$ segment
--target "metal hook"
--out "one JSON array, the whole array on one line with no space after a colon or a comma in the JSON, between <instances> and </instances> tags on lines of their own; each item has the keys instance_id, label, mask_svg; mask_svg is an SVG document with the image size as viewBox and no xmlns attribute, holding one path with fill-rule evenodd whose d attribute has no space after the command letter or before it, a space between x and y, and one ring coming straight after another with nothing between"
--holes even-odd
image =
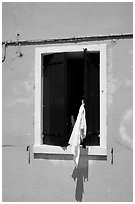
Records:
<instances>
[{"instance_id":1,"label":"metal hook","mask_svg":"<svg viewBox=\"0 0 135 204\"><path fill-rule=\"evenodd\" d=\"M111 160L111 164L113 164L113 149L112 147L111 152L112 157Z\"/></svg>"},{"instance_id":2,"label":"metal hook","mask_svg":"<svg viewBox=\"0 0 135 204\"><path fill-rule=\"evenodd\" d=\"M28 164L30 164L30 146L28 144L26 151L28 151Z\"/></svg>"},{"instance_id":3,"label":"metal hook","mask_svg":"<svg viewBox=\"0 0 135 204\"><path fill-rule=\"evenodd\" d=\"M18 47L18 51L16 52L18 55L18 57L22 57L23 55L21 49L21 44L19 42L20 38L20 34L18 32L17 35L17 39Z\"/></svg>"}]
</instances>

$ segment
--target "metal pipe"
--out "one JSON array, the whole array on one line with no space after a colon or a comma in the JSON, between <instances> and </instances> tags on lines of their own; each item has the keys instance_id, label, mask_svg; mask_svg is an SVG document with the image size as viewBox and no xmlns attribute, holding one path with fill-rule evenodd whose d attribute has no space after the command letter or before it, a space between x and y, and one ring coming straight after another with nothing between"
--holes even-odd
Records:
<instances>
[{"instance_id":1,"label":"metal pipe","mask_svg":"<svg viewBox=\"0 0 135 204\"><path fill-rule=\"evenodd\" d=\"M2 58L2 62L4 62L6 58L6 45L7 47L6 43L6 41L3 45L2 43L2 51L4 48L4 56Z\"/></svg>"},{"instance_id":2,"label":"metal pipe","mask_svg":"<svg viewBox=\"0 0 135 204\"><path fill-rule=\"evenodd\" d=\"M6 46L18 46L18 42L21 46L33 45L37 45L50 44L67 43L75 43L87 41L102 41L106 40L127 39L133 39L133 34L129 34L131 33L127 34L123 34L107 35L98 36L82 37L65 38L58 39L54 39L40 40L21 40L17 41L19 40L13 41L6 41ZM5 44L5 40L4 42L3 40L2 45Z\"/></svg>"}]
</instances>

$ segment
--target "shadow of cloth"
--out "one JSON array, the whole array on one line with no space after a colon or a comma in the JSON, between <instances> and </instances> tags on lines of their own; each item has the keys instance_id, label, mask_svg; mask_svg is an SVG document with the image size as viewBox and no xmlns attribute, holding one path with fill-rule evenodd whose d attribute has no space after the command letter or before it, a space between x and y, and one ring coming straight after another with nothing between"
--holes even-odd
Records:
<instances>
[{"instance_id":1,"label":"shadow of cloth","mask_svg":"<svg viewBox=\"0 0 135 204\"><path fill-rule=\"evenodd\" d=\"M77 167L75 167L73 171L72 176L75 182L77 180L76 184L75 197L76 201L82 202L82 200L84 192L84 183L86 179L88 182L88 158L86 158L80 154L79 162Z\"/></svg>"}]
</instances>

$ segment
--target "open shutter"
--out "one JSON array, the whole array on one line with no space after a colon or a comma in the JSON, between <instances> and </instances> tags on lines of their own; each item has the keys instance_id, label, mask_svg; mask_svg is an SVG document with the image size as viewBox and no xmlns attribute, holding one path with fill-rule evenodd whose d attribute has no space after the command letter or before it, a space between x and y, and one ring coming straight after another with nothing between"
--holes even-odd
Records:
<instances>
[{"instance_id":1,"label":"open shutter","mask_svg":"<svg viewBox=\"0 0 135 204\"><path fill-rule=\"evenodd\" d=\"M99 74L99 53L93 53L95 54L88 52L85 48L84 53L84 98L86 113L87 132L86 143L88 145L99 145L99 136L98 138L100 131L100 95L99 89L100 91L99 82L100 77Z\"/></svg>"},{"instance_id":2,"label":"open shutter","mask_svg":"<svg viewBox=\"0 0 135 204\"><path fill-rule=\"evenodd\" d=\"M59 145L63 146L65 131L66 120L65 115L66 115L65 110L66 112L65 87L66 86L65 79L65 58L64 53L57 53L55 54L51 54L44 57L43 66L44 66L43 93L43 133L44 137L43 139L43 143L51 145Z\"/></svg>"}]
</instances>

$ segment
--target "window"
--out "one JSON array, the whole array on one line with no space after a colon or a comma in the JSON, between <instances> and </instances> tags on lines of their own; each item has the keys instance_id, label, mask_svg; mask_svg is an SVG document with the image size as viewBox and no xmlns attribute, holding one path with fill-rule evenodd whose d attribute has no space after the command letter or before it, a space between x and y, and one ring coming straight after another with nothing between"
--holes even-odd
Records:
<instances>
[{"instance_id":1,"label":"window","mask_svg":"<svg viewBox=\"0 0 135 204\"><path fill-rule=\"evenodd\" d=\"M34 153L60 153L69 154L70 150L68 147L68 142L73 128L73 124L76 119L82 99L85 101L87 132L85 143L89 148L89 154L99 155L106 154L106 78L106 45L92 45L84 44L86 45L79 44L81 45L64 45L36 48L35 61L35 136ZM67 151L63 151L63 147L67 147Z\"/></svg>"}]
</instances>

